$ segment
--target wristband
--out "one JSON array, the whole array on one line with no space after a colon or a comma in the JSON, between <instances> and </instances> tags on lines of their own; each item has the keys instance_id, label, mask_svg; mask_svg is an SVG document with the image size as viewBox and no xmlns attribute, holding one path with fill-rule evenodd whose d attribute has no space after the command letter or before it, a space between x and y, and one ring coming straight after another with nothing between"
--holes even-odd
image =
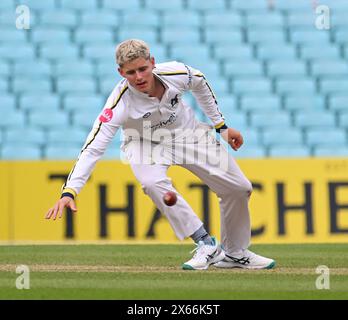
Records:
<instances>
[{"instance_id":1,"label":"wristband","mask_svg":"<svg viewBox=\"0 0 348 320\"><path fill-rule=\"evenodd\" d=\"M61 198L65 197L69 197L74 200L74 198L75 198L73 194L68 192L64 192L63 194L62 192Z\"/></svg>"}]
</instances>

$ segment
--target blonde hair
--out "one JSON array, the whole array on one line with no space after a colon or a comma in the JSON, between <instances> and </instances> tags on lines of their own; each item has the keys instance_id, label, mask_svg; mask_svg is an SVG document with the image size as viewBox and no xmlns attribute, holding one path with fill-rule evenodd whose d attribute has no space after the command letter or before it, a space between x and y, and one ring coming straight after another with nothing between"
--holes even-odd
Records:
<instances>
[{"instance_id":1,"label":"blonde hair","mask_svg":"<svg viewBox=\"0 0 348 320\"><path fill-rule=\"evenodd\" d=\"M136 39L131 39L121 42L116 48L116 60L117 64L121 67L126 63L136 59L139 58L149 59L150 57L150 51L149 47L144 41Z\"/></svg>"}]
</instances>

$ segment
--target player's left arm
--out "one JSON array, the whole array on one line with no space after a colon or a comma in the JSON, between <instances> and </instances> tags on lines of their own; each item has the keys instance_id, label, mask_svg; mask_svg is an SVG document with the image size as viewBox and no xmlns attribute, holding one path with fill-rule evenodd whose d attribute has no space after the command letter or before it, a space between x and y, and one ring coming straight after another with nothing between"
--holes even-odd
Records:
<instances>
[{"instance_id":1,"label":"player's left arm","mask_svg":"<svg viewBox=\"0 0 348 320\"><path fill-rule=\"evenodd\" d=\"M239 131L235 129L230 128L226 125L224 117L219 109L217 100L215 95L210 85L206 79L203 73L197 70L190 67L186 66L189 72L190 84L189 88L196 99L199 105L207 116L212 122L217 132L220 133L222 138L231 146L233 150L237 151L241 147L243 143L243 137Z\"/></svg>"}]
</instances>

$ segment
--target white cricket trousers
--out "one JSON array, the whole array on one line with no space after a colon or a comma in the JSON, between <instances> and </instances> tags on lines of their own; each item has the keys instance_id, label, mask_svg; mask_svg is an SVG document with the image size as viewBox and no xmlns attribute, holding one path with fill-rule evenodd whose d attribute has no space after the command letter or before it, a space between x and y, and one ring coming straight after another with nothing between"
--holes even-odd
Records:
<instances>
[{"instance_id":1,"label":"white cricket trousers","mask_svg":"<svg viewBox=\"0 0 348 320\"><path fill-rule=\"evenodd\" d=\"M251 230L248 203L252 190L252 185L242 172L233 157L224 148L220 148L227 165L223 168L203 161L189 164L185 163L174 163L189 170L203 181L218 196L220 203L221 227L221 241L227 253L234 253L247 248L250 243ZM159 210L165 215L169 222L177 237L181 240L190 236L202 226L202 222L182 196L177 191L173 186L171 180L167 175L167 170L171 164L162 163L157 159L154 164L134 163L130 162L131 167L136 178L141 184L144 191L153 201ZM177 193L177 204L171 207L164 204L163 200L163 196L168 190ZM128 153L135 154L139 152L136 143L128 145ZM208 142L208 152L212 153L213 149L217 147L217 143ZM162 157L166 158L165 153L162 152ZM205 140L205 151L207 145Z\"/></svg>"}]
</instances>

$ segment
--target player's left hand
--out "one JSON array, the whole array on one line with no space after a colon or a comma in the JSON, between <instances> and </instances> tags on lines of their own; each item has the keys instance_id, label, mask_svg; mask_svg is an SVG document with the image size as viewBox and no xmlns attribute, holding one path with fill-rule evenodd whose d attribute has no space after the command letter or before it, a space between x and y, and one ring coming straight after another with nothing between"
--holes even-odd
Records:
<instances>
[{"instance_id":1,"label":"player's left hand","mask_svg":"<svg viewBox=\"0 0 348 320\"><path fill-rule=\"evenodd\" d=\"M221 132L221 136L232 148L232 149L236 151L242 146L243 142L243 138L240 132L232 128L228 128L222 131Z\"/></svg>"}]
</instances>

